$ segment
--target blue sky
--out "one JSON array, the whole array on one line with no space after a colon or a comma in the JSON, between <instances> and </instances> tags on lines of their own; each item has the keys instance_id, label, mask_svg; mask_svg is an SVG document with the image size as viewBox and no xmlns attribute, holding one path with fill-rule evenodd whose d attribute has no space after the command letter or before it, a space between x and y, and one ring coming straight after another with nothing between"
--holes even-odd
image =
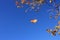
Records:
<instances>
[{"instance_id":1,"label":"blue sky","mask_svg":"<svg viewBox=\"0 0 60 40\"><path fill-rule=\"evenodd\" d=\"M52 28L53 30L54 26L56 26L59 19L57 20L53 19L49 19L49 13L47 11L49 7L47 6L43 6L40 11L39 13L34 12L33 10L31 11L29 11L26 13L23 11L27 8L20 8L22 9L16 8L16 6L14 0L0 0L0 40L60 40L60 35L54 36L53 36L50 34L46 32L47 27L48 28ZM30 22L30 19L37 19L38 21L38 22L34 24Z\"/></svg>"}]
</instances>

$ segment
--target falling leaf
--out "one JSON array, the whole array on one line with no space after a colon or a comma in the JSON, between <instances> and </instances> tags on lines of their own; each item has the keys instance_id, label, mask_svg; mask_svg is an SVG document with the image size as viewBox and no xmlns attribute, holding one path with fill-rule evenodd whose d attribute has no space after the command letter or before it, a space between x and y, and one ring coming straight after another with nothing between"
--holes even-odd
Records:
<instances>
[{"instance_id":1,"label":"falling leaf","mask_svg":"<svg viewBox=\"0 0 60 40\"><path fill-rule=\"evenodd\" d=\"M52 0L48 1L51 3L52 3Z\"/></svg>"},{"instance_id":2,"label":"falling leaf","mask_svg":"<svg viewBox=\"0 0 60 40\"><path fill-rule=\"evenodd\" d=\"M25 2L25 0L21 0L21 3L24 4Z\"/></svg>"},{"instance_id":3,"label":"falling leaf","mask_svg":"<svg viewBox=\"0 0 60 40\"><path fill-rule=\"evenodd\" d=\"M20 6L17 6L17 8L20 8Z\"/></svg>"},{"instance_id":4,"label":"falling leaf","mask_svg":"<svg viewBox=\"0 0 60 40\"><path fill-rule=\"evenodd\" d=\"M52 35L55 36L56 36L55 32L53 31L52 30Z\"/></svg>"},{"instance_id":5,"label":"falling leaf","mask_svg":"<svg viewBox=\"0 0 60 40\"><path fill-rule=\"evenodd\" d=\"M29 22L36 23L37 21L37 19L34 19Z\"/></svg>"},{"instance_id":6,"label":"falling leaf","mask_svg":"<svg viewBox=\"0 0 60 40\"><path fill-rule=\"evenodd\" d=\"M60 32L57 33L60 35Z\"/></svg>"},{"instance_id":7,"label":"falling leaf","mask_svg":"<svg viewBox=\"0 0 60 40\"><path fill-rule=\"evenodd\" d=\"M56 26L56 29L60 29L60 26Z\"/></svg>"},{"instance_id":8,"label":"falling leaf","mask_svg":"<svg viewBox=\"0 0 60 40\"><path fill-rule=\"evenodd\" d=\"M49 34L52 30L53 29L47 29L47 31Z\"/></svg>"},{"instance_id":9,"label":"falling leaf","mask_svg":"<svg viewBox=\"0 0 60 40\"><path fill-rule=\"evenodd\" d=\"M58 21L58 24L60 24L60 21Z\"/></svg>"},{"instance_id":10,"label":"falling leaf","mask_svg":"<svg viewBox=\"0 0 60 40\"><path fill-rule=\"evenodd\" d=\"M56 35L57 30L56 29L51 32L53 36L57 36Z\"/></svg>"}]
</instances>

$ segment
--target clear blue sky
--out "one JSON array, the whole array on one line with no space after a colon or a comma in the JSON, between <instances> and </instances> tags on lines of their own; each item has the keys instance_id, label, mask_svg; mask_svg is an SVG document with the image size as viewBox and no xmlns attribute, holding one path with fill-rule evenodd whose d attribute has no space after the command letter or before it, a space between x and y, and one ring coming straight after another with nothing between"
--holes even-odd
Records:
<instances>
[{"instance_id":1,"label":"clear blue sky","mask_svg":"<svg viewBox=\"0 0 60 40\"><path fill-rule=\"evenodd\" d=\"M27 8L22 8L20 9L16 8L16 6L14 0L0 0L0 40L60 40L60 37L57 33L57 37L56 35L55 37L50 34L49 35L46 31L47 28L54 28L55 25L57 25L57 22L59 19L58 20L52 19L50 21L49 17L49 13L47 13L48 7L49 6L43 6L40 11L39 13L33 12L35 11L30 11L26 13L23 11ZM30 21L30 19L38 19L38 22L36 24L32 24Z\"/></svg>"}]
</instances>

